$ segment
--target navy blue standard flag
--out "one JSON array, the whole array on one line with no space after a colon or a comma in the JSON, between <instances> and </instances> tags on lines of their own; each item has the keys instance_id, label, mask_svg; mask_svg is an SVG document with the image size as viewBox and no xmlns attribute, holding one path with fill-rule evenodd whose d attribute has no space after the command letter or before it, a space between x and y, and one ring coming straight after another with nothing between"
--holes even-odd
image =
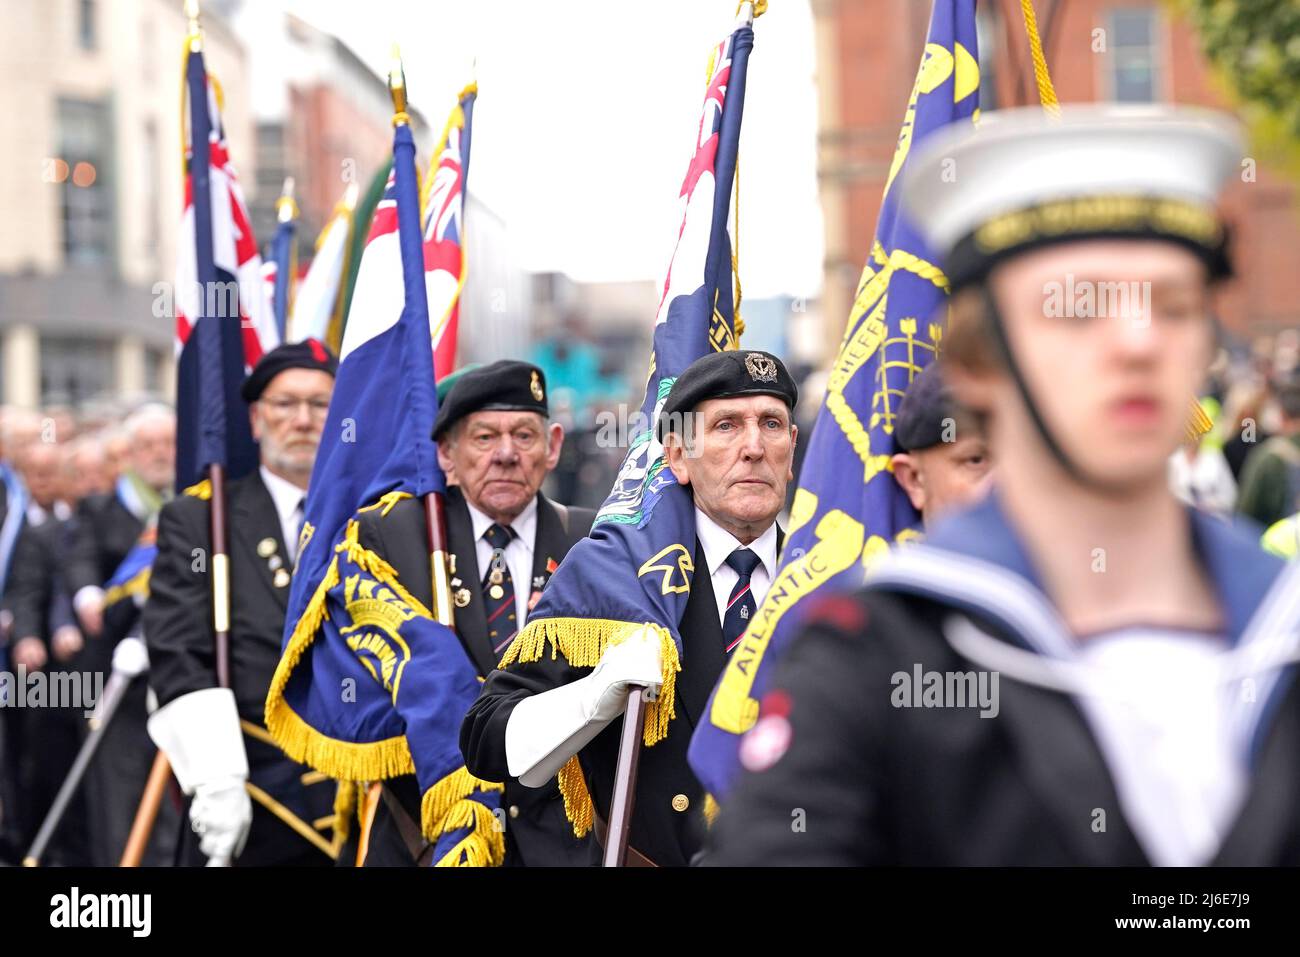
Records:
<instances>
[{"instance_id":1,"label":"navy blue standard flag","mask_svg":"<svg viewBox=\"0 0 1300 957\"><path fill-rule=\"evenodd\" d=\"M949 123L970 122L978 113L979 72L974 0L936 0L922 57L887 180L877 229L801 472L777 576L739 645L735 648L709 702L708 719L696 729L688 756L694 772L715 797L724 797L743 757L739 737L754 725L773 664L797 630L799 603L817 589L860 583L866 565L893 544L915 536L919 517L892 474L893 430L899 402L912 379L937 355L943 326L934 319L947 294L947 280L923 244L917 230L901 216L893 186L914 145ZM753 738L753 748L762 750L762 735Z\"/></svg>"},{"instance_id":2,"label":"navy blue standard flag","mask_svg":"<svg viewBox=\"0 0 1300 957\"><path fill-rule=\"evenodd\" d=\"M278 744L291 757L344 782L377 781L413 772L422 794L422 831L435 845L434 862L446 866L500 864L505 842L494 817L502 785L475 779L466 771L458 744L459 723L479 692L477 673L456 636L400 584L390 564L358 542L358 513L387 507L399 499L443 491L444 482L431 435L438 405L423 264L419 201L412 136L406 122L398 122L394 138L393 169L366 246L351 319L346 328L332 402L307 496L306 515L290 596L282 657L267 695L266 726Z\"/></svg>"},{"instance_id":3,"label":"navy blue standard flag","mask_svg":"<svg viewBox=\"0 0 1300 957\"><path fill-rule=\"evenodd\" d=\"M655 322L650 368L644 397L626 455L613 488L596 517L590 537L573 546L500 665L537 659L557 652L575 667L594 667L606 649L649 623L657 628L662 645L663 685L657 701L647 704L643 741L649 747L664 739L673 716L675 677L681 662L679 624L688 599L694 568L695 519L691 493L675 481L653 427L675 380L693 361L711 352L738 347L733 312L731 247L727 227L743 108L747 62L753 43L753 28L743 25L713 49L702 115L690 163L680 191L683 219ZM591 827L593 808L576 755L559 772L559 783L574 830L580 837Z\"/></svg>"},{"instance_id":4,"label":"navy blue standard flag","mask_svg":"<svg viewBox=\"0 0 1300 957\"><path fill-rule=\"evenodd\" d=\"M243 197L229 159L215 86L207 76L202 51L192 48L192 36L186 40L186 94L189 106L185 159L185 205L181 225L175 289L176 341L178 354L176 490L198 483L210 464L225 466L228 480L238 478L255 467L258 460L247 409L239 391L247 370L280 341L261 288L261 265Z\"/></svg>"}]
</instances>

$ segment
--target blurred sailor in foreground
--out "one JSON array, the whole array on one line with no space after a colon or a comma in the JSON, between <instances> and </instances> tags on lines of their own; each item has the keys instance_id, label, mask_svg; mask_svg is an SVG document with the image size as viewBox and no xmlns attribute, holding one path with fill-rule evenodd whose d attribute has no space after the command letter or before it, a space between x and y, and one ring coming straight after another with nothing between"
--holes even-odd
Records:
<instances>
[{"instance_id":1,"label":"blurred sailor in foreground","mask_svg":"<svg viewBox=\"0 0 1300 957\"><path fill-rule=\"evenodd\" d=\"M940 256L954 292L945 357L950 382L964 403L988 417L999 472L986 501L939 524L924 543L894 552L870 574L865 591L821 599L781 667L740 750L746 771L718 819L710 861L722 864L1271 865L1300 863L1300 698L1291 666L1300 650L1300 570L1262 552L1253 537L1177 502L1166 483L1166 460L1183 438L1190 403L1212 358L1210 286L1227 273L1223 225L1213 205L1218 190L1238 167L1242 149L1233 128L1212 114L1179 110L1067 109L1058 123L1033 110L988 115L976 131L934 136L904 177L904 201ZM1130 289L1114 312L1064 318L1050 306L1051 290L1066 282ZM804 827L792 828L791 808L803 809Z\"/></svg>"},{"instance_id":2,"label":"blurred sailor in foreground","mask_svg":"<svg viewBox=\"0 0 1300 957\"><path fill-rule=\"evenodd\" d=\"M334 781L288 759L271 741L262 723L265 697L278 660L305 496L329 405L338 361L318 341L308 340L279 346L264 356L246 380L241 393L249 404L253 434L259 445L260 468L227 485L231 597L230 652L231 689L218 687L215 665L211 581L208 564L195 559L210 548L210 485L204 480L164 507L159 518L157 548L142 622L150 656L149 682L161 705L149 721L149 733L168 758L185 794L190 795L189 828L177 855L181 865L202 864L204 857L250 866L330 864L336 852L328 836L333 827Z\"/></svg>"}]
</instances>

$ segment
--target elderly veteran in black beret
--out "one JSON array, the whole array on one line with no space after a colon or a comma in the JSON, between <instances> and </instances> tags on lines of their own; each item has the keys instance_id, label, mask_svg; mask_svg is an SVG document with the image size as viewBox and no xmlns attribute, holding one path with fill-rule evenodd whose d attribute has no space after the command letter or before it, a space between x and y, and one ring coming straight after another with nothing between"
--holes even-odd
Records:
<instances>
[{"instance_id":1,"label":"elderly veteran in black beret","mask_svg":"<svg viewBox=\"0 0 1300 957\"><path fill-rule=\"evenodd\" d=\"M262 358L241 387L259 447L260 468L227 484L230 579L230 689L219 687L213 657L210 562L195 560L210 549L210 487L205 480L162 508L143 624L150 659L149 682L161 706L149 720L150 736L167 757L184 792L191 797L188 831L177 850L180 864L201 866L206 858L239 866L331 865L334 782L288 759L271 741L263 725L264 700L279 657L306 491L329 407L338 360L317 340L278 346Z\"/></svg>"},{"instance_id":2,"label":"elderly veteran in black beret","mask_svg":"<svg viewBox=\"0 0 1300 957\"><path fill-rule=\"evenodd\" d=\"M972 503L987 491L991 474L991 460L988 440L982 419L958 403L944 380L941 360L930 364L913 379L899 405L894 431L895 442L900 451L891 458L892 474L921 515L924 526L929 529L937 518L948 512Z\"/></svg>"},{"instance_id":3,"label":"elderly veteran in black beret","mask_svg":"<svg viewBox=\"0 0 1300 957\"><path fill-rule=\"evenodd\" d=\"M540 491L544 480L557 463L565 436L562 425L550 421L544 370L523 361L503 360L459 371L439 384L440 403L434 429L440 464L450 481L445 502L455 629L481 676L486 677L494 668L570 547L589 532L595 512L554 503ZM575 839L555 783L536 791L507 780L503 803L507 866L589 866L598 863L597 849L590 838ZM410 866L421 863L427 849L419 834L420 798L413 775L387 780L365 843L347 844L339 863L373 866ZM377 510L362 514L358 539L392 564L401 583L427 607L431 602L431 575L425 515L420 501L408 498L385 512Z\"/></svg>"},{"instance_id":4,"label":"elderly veteran in black beret","mask_svg":"<svg viewBox=\"0 0 1300 957\"><path fill-rule=\"evenodd\" d=\"M797 387L780 359L768 353L757 350L718 352L697 360L678 378L664 406L658 426L668 466L680 484L690 487L696 508L697 568L708 568L721 634L720 652L693 659L715 662L719 672L774 579L781 534L775 519L785 503L798 431L791 418L797 399ZM710 690L717 674L707 678ZM701 624L712 624L707 615Z\"/></svg>"},{"instance_id":5,"label":"elderly veteran in black beret","mask_svg":"<svg viewBox=\"0 0 1300 957\"><path fill-rule=\"evenodd\" d=\"M693 727L703 719L707 700L728 658L773 582L781 536L775 520L784 503L798 431L790 419L798 389L779 359L761 351L728 351L705 356L689 366L675 381L657 424L669 468L680 483L690 488L695 507L694 576L680 625L684 662L676 685L676 714L667 738L641 755L628 858L632 866L683 866L703 846L705 794L686 761ZM462 727L461 742L470 768L507 768L528 785L548 781L568 759L581 750L597 813L608 813L619 748L619 726L612 723L622 713L630 685L658 686L662 676L659 641L638 633L608 648L594 669L573 667L560 657L513 665L492 675ZM601 835L605 825L598 818L594 830Z\"/></svg>"}]
</instances>

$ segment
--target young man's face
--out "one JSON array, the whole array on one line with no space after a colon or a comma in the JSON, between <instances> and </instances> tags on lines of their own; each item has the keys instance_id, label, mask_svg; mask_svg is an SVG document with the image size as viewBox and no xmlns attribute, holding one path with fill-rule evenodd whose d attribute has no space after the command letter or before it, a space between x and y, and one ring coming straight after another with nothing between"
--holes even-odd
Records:
<instances>
[{"instance_id":1,"label":"young man's face","mask_svg":"<svg viewBox=\"0 0 1300 957\"><path fill-rule=\"evenodd\" d=\"M1193 253L1166 242L1134 240L1095 240L1068 243L1020 255L997 268L989 279L1013 351L1032 396L1048 428L1067 455L1086 474L1115 487L1164 480L1166 461L1183 437L1191 400L1200 386L1213 352L1206 270ZM986 403L1003 425L997 436L1037 435L1008 375L1000 374L985 383ZM1036 447L1046 456L1049 451L1035 438Z\"/></svg>"}]
</instances>

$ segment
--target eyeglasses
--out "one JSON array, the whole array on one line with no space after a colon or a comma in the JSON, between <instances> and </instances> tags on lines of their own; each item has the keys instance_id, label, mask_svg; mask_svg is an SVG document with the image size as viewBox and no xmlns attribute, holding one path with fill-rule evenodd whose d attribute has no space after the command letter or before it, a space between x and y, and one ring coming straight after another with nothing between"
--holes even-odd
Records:
<instances>
[{"instance_id":1,"label":"eyeglasses","mask_svg":"<svg viewBox=\"0 0 1300 957\"><path fill-rule=\"evenodd\" d=\"M259 400L266 410L268 417L279 419L285 419L294 415L300 406L306 405L311 416L316 419L326 419L329 408L329 398L316 397L308 399L298 399L286 396L270 396Z\"/></svg>"}]
</instances>

